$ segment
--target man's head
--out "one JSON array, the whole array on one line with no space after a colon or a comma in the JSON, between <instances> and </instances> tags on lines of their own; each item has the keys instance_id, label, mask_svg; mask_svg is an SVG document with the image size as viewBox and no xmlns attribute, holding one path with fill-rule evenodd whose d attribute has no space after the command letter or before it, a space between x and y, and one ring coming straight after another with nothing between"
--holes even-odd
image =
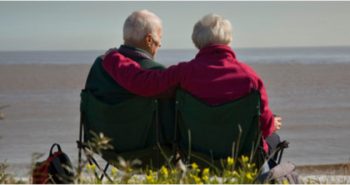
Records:
<instances>
[{"instance_id":1,"label":"man's head","mask_svg":"<svg viewBox=\"0 0 350 185\"><path fill-rule=\"evenodd\" d=\"M231 43L232 39L232 27L230 21L229 21L218 15L214 14L209 14L205 16L194 25L192 36L192 40L195 45L198 49L200 49L211 44L224 44L228 45Z\"/></svg>"},{"instance_id":2,"label":"man's head","mask_svg":"<svg viewBox=\"0 0 350 185\"><path fill-rule=\"evenodd\" d=\"M158 49L161 45L162 31L162 24L161 20L158 16L151 12L147 10L139 10L141 11L136 11L131 14L125 21L123 29L123 33L124 43L131 46L143 49L149 52L154 57Z\"/></svg>"}]
</instances>

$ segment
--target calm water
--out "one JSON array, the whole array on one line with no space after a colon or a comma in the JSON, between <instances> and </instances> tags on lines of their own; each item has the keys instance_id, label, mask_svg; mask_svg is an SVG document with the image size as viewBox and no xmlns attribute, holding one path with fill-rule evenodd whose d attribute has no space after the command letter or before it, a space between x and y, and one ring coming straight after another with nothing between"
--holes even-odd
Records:
<instances>
[{"instance_id":1,"label":"calm water","mask_svg":"<svg viewBox=\"0 0 350 185\"><path fill-rule=\"evenodd\" d=\"M350 63L350 47L314 47L304 48L256 48L234 49L239 59L249 63L294 63L313 64L346 63ZM0 64L76 64L91 64L95 57L104 53L104 51L39 51L17 52L6 52L0 51ZM164 49L160 49L157 55L156 60L166 65L167 66L178 63L180 61L187 61L192 59L198 51L196 50L187 49L185 50L176 49L170 50Z\"/></svg>"},{"instance_id":2,"label":"calm water","mask_svg":"<svg viewBox=\"0 0 350 185\"><path fill-rule=\"evenodd\" d=\"M303 73L284 75L281 71L274 76L269 74L276 73L267 69L261 73L271 79L272 87L268 91L272 108L282 114L288 126L288 130L284 130L280 133L291 142L291 149L285 153L286 159L298 164L310 164L346 162L350 160L350 148L347 143L350 139L349 131L350 125L350 92L348 71L339 69L339 73L327 74L323 71L313 74ZM32 153L37 152L47 153L51 144L58 141L74 162L77 158L77 152L75 141L77 139L79 118L79 90L63 89L57 91L43 90L37 89L18 92L0 92L0 106L4 102L12 105L4 111L10 115L0 122L5 124L0 125L0 162L6 161L17 171L30 162ZM325 48L289 48L241 49L235 50L239 59L254 65L273 64L287 66L297 63L307 65L309 71L314 72L318 70L310 70L320 64L350 64L350 47L335 47ZM98 55L103 54L103 51L34 51L32 52L0 52L0 64L91 64ZM160 50L156 59L167 66L182 61L188 61L196 54L196 50ZM335 83L330 82L324 83L319 77L328 78L330 74ZM25 175L26 171L22 170L20 174Z\"/></svg>"}]
</instances>

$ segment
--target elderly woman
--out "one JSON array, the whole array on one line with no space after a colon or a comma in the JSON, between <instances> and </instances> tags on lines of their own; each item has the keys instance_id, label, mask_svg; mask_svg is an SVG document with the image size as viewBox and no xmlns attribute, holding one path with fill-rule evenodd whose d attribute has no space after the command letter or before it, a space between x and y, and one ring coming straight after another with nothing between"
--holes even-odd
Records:
<instances>
[{"instance_id":1,"label":"elderly woman","mask_svg":"<svg viewBox=\"0 0 350 185\"><path fill-rule=\"evenodd\" d=\"M247 95L254 90L258 90L261 95L261 112L260 121L263 138L270 136L276 129L280 127L280 119L275 119L268 105L268 97L263 82L253 69L247 65L238 61L234 52L230 46L232 39L232 30L230 22L218 15L210 14L205 16L195 24L193 31L192 38L195 45L199 50L194 59L188 62L182 62L163 71L153 71L141 69L139 64L125 57L116 51L107 53L103 62L103 67L112 78L131 92L143 96L155 96L179 87L186 90L194 96L212 105L216 105L231 101ZM268 153L268 146L264 139L264 149Z\"/></svg>"}]
</instances>

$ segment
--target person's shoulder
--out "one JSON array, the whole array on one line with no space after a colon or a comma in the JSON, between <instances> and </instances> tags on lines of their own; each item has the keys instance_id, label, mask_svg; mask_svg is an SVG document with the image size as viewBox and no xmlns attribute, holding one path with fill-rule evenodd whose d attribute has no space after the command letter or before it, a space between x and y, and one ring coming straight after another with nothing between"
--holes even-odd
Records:
<instances>
[{"instance_id":1,"label":"person's shoulder","mask_svg":"<svg viewBox=\"0 0 350 185\"><path fill-rule=\"evenodd\" d=\"M243 61L238 61L238 64L243 68L249 70L253 70L252 67Z\"/></svg>"},{"instance_id":2,"label":"person's shoulder","mask_svg":"<svg viewBox=\"0 0 350 185\"><path fill-rule=\"evenodd\" d=\"M257 87L259 83L263 82L262 81L261 77L259 75L253 68L253 67L245 63L240 61L239 64L241 67L252 81L255 85Z\"/></svg>"},{"instance_id":3,"label":"person's shoulder","mask_svg":"<svg viewBox=\"0 0 350 185\"><path fill-rule=\"evenodd\" d=\"M161 70L166 68L165 66L153 60L149 59L142 59L144 60L140 60L139 63L143 69Z\"/></svg>"},{"instance_id":4,"label":"person's shoulder","mask_svg":"<svg viewBox=\"0 0 350 185\"><path fill-rule=\"evenodd\" d=\"M100 67L103 61L102 55L98 56L97 56L94 61L92 65L91 64L91 68L90 73L91 71L91 70L95 70L96 68Z\"/></svg>"},{"instance_id":5,"label":"person's shoulder","mask_svg":"<svg viewBox=\"0 0 350 185\"><path fill-rule=\"evenodd\" d=\"M252 67L246 63L245 63L241 61L238 62L239 64L242 68L243 69L250 74L257 75L256 71L252 68L254 67Z\"/></svg>"},{"instance_id":6,"label":"person's shoulder","mask_svg":"<svg viewBox=\"0 0 350 185\"><path fill-rule=\"evenodd\" d=\"M96 57L94 61L94 63L100 62L103 61L103 55L100 55Z\"/></svg>"}]
</instances>

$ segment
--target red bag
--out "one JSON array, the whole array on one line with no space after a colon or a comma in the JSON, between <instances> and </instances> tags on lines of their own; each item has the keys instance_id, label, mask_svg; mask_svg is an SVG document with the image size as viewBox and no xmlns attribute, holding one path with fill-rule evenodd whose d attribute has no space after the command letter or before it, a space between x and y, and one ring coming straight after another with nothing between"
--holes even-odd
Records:
<instances>
[{"instance_id":1,"label":"red bag","mask_svg":"<svg viewBox=\"0 0 350 185\"><path fill-rule=\"evenodd\" d=\"M59 144L56 143L51 146L49 157L44 161L36 163L32 176L32 182L33 184L37 184L60 183L69 184L74 182L73 178L74 176L72 165L68 157L65 153L63 153ZM52 153L52 151L55 146L57 146L58 151Z\"/></svg>"}]
</instances>

